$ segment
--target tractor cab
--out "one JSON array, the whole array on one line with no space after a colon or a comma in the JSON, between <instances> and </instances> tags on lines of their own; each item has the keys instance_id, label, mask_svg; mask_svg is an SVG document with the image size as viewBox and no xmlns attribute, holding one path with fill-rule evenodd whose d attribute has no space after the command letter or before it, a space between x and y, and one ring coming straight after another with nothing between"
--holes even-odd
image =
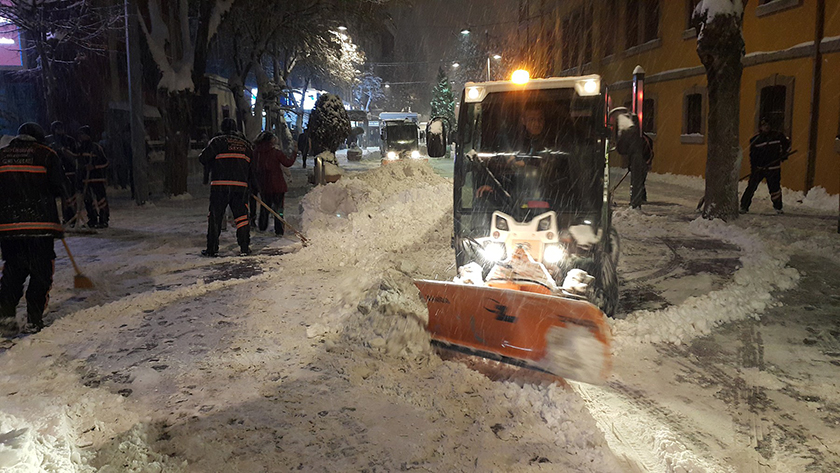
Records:
<instances>
[{"instance_id":1,"label":"tractor cab","mask_svg":"<svg viewBox=\"0 0 840 473\"><path fill-rule=\"evenodd\" d=\"M597 75L588 76L477 83L467 83L461 101L454 168L454 244L459 271L481 268L481 278L485 283L523 254L540 270L506 277L537 283L554 293L567 282L567 277L585 272L589 282L584 297L608 315L613 315L618 303L617 262L617 239L611 227L606 89ZM429 145L429 155L435 157L441 151Z\"/></svg>"}]
</instances>

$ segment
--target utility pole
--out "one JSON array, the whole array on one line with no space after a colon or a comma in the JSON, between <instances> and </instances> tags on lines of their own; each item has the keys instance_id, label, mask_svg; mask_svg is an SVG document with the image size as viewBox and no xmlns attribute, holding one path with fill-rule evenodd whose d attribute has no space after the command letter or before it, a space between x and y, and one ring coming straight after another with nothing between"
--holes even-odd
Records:
<instances>
[{"instance_id":1,"label":"utility pole","mask_svg":"<svg viewBox=\"0 0 840 473\"><path fill-rule=\"evenodd\" d=\"M810 117L808 150L805 187L806 194L814 186L816 167L817 150L821 92L822 64L823 60L820 48L824 33L825 5L825 0L817 0L814 45Z\"/></svg>"},{"instance_id":2,"label":"utility pole","mask_svg":"<svg viewBox=\"0 0 840 473\"><path fill-rule=\"evenodd\" d=\"M142 69L140 49L140 39L138 10L133 4L132 0L125 0L126 44L127 54L129 100L130 105L129 109L131 129L131 144L134 197L137 205L144 205L149 194L148 183L147 154L145 138L144 117L144 103L142 89Z\"/></svg>"}]
</instances>

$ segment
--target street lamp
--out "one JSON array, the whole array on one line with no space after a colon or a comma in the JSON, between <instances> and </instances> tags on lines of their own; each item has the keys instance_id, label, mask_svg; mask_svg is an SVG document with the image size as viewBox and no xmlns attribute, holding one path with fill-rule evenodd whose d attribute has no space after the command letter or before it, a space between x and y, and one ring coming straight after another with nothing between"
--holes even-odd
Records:
<instances>
[{"instance_id":1,"label":"street lamp","mask_svg":"<svg viewBox=\"0 0 840 473\"><path fill-rule=\"evenodd\" d=\"M347 27L346 27L342 25L343 26L338 26L337 29L342 32L347 30Z\"/></svg>"},{"instance_id":2,"label":"street lamp","mask_svg":"<svg viewBox=\"0 0 840 473\"><path fill-rule=\"evenodd\" d=\"M470 34L470 30L468 28L464 28L461 32L462 35L468 35Z\"/></svg>"},{"instance_id":3,"label":"street lamp","mask_svg":"<svg viewBox=\"0 0 840 473\"><path fill-rule=\"evenodd\" d=\"M488 56L487 59L487 79L488 83L491 79L490 66L490 59L499 60L502 56L498 54L493 54L492 56Z\"/></svg>"},{"instance_id":4,"label":"street lamp","mask_svg":"<svg viewBox=\"0 0 840 473\"><path fill-rule=\"evenodd\" d=\"M455 61L452 65L453 68L457 68L460 67L460 64L456 62Z\"/></svg>"}]
</instances>

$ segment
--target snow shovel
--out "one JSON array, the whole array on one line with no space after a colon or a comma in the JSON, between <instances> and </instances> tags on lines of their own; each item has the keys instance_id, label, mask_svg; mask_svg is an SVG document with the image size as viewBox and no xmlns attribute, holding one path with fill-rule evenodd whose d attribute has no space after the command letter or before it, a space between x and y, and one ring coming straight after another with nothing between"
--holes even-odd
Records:
<instances>
[{"instance_id":1,"label":"snow shovel","mask_svg":"<svg viewBox=\"0 0 840 473\"><path fill-rule=\"evenodd\" d=\"M617 189L619 187L629 174L630 172L629 168L622 177L614 187L612 188L611 193L614 193Z\"/></svg>"},{"instance_id":2,"label":"snow shovel","mask_svg":"<svg viewBox=\"0 0 840 473\"><path fill-rule=\"evenodd\" d=\"M793 150L787 153L786 153L785 157L781 159L770 164L769 166L773 166L778 163L779 164L785 160L790 156L798 152L798 150ZM705 203L705 194L700 200L696 208L698 212L702 210ZM749 173L744 176L740 178L738 182L748 179L752 174Z\"/></svg>"},{"instance_id":3,"label":"snow shovel","mask_svg":"<svg viewBox=\"0 0 840 473\"><path fill-rule=\"evenodd\" d=\"M76 274L74 278L74 287L77 289L93 289L94 285L92 281L87 277L82 274L74 259L74 258L66 242L65 238L62 237L61 240L68 255L72 264Z\"/></svg>"},{"instance_id":4,"label":"snow shovel","mask_svg":"<svg viewBox=\"0 0 840 473\"><path fill-rule=\"evenodd\" d=\"M304 247L309 245L309 241L303 234L298 231L292 226L287 223L277 212L272 209L266 204L256 195L252 193L252 195L256 202L267 210L276 218L279 220L295 234L300 240Z\"/></svg>"}]
</instances>

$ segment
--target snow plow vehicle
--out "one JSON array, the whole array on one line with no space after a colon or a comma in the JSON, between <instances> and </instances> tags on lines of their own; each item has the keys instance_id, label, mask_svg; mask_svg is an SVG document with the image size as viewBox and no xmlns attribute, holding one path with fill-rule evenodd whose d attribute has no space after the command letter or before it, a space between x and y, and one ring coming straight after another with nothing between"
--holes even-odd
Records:
<instances>
[{"instance_id":1,"label":"snow plow vehicle","mask_svg":"<svg viewBox=\"0 0 840 473\"><path fill-rule=\"evenodd\" d=\"M381 143L380 147L381 153L381 164L387 164L394 161L402 159L421 159L419 139L419 129L418 125L415 121L408 119L388 119L381 121L380 130Z\"/></svg>"},{"instance_id":2,"label":"snow plow vehicle","mask_svg":"<svg viewBox=\"0 0 840 473\"><path fill-rule=\"evenodd\" d=\"M605 318L614 314L618 301L617 261L619 243L611 225L609 174L609 133L606 89L597 75L466 84L461 102L454 169L454 245L458 276L451 282L424 280L414 281L428 305L431 342L440 347L589 383L604 382L611 368L610 328ZM438 146L429 146L429 155L436 158L445 151Z\"/></svg>"}]
</instances>

